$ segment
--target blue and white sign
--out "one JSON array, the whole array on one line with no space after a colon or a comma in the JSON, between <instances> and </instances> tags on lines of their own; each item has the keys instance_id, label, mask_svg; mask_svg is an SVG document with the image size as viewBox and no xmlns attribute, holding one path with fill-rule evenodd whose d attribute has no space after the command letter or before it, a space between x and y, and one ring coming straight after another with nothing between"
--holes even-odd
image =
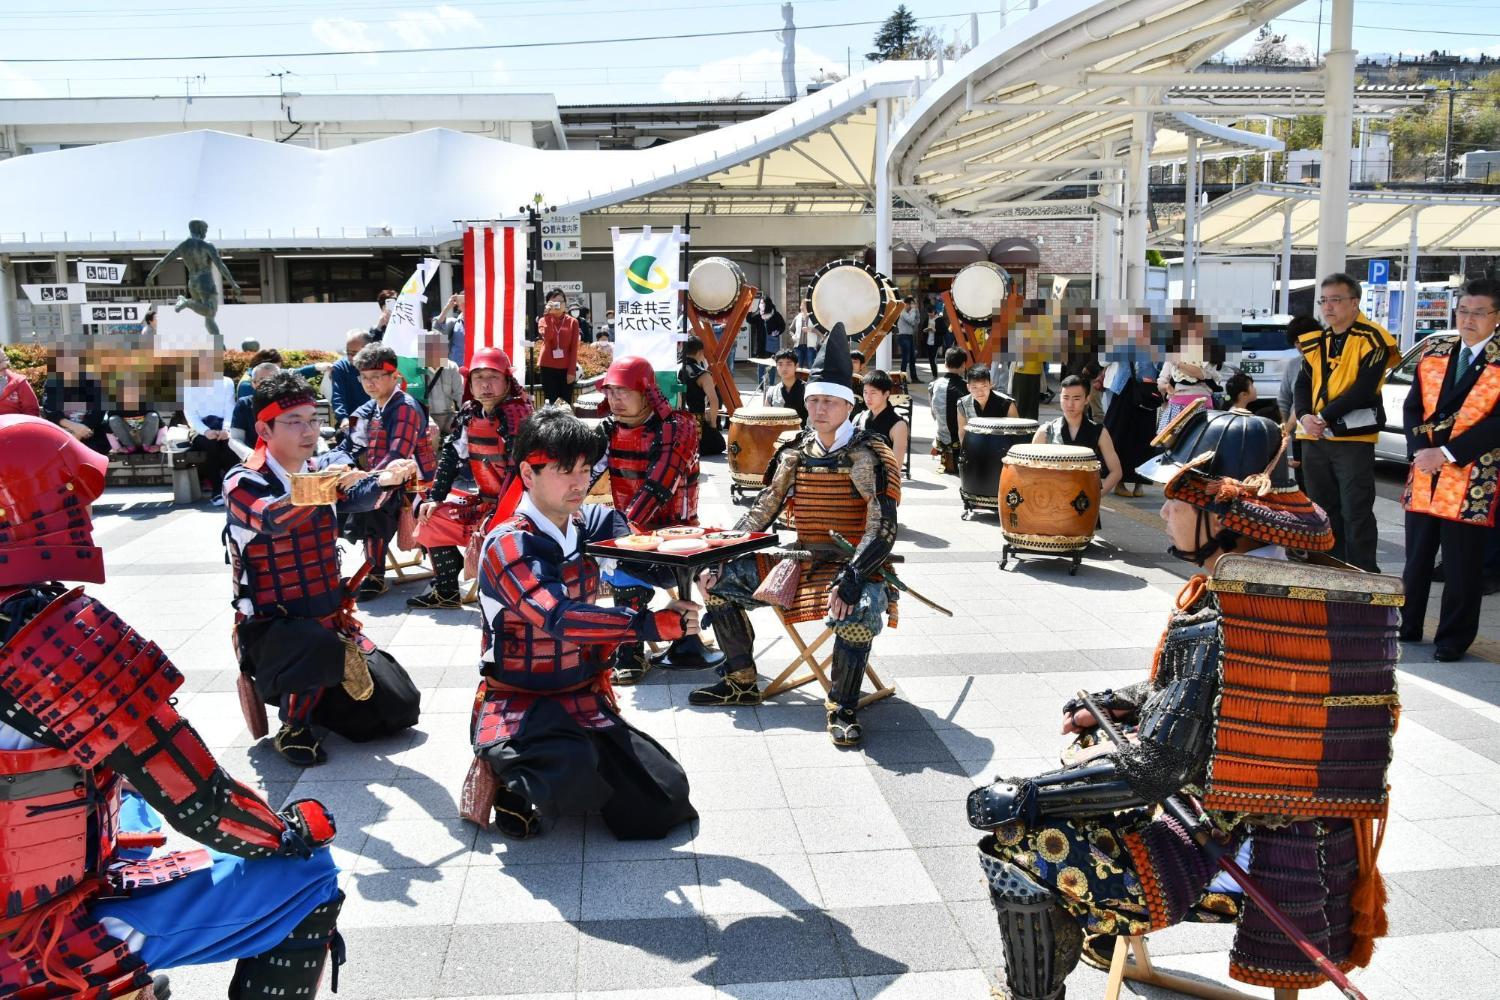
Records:
<instances>
[{"instance_id":1,"label":"blue and white sign","mask_svg":"<svg viewBox=\"0 0 1500 1000\"><path fill-rule=\"evenodd\" d=\"M1379 259L1370 259L1368 263L1367 283L1373 286L1386 286L1389 282L1391 260Z\"/></svg>"}]
</instances>

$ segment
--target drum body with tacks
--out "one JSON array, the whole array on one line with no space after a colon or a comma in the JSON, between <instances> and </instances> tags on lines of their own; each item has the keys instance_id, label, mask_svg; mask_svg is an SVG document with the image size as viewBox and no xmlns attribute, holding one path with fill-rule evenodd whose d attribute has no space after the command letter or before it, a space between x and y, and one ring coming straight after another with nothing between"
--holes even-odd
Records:
<instances>
[{"instance_id":1,"label":"drum body with tacks","mask_svg":"<svg viewBox=\"0 0 1500 1000\"><path fill-rule=\"evenodd\" d=\"M784 433L801 431L801 422L795 410L780 407L749 405L738 408L730 420L727 452L733 490L758 492L764 485L765 474L778 446L778 440Z\"/></svg>"},{"instance_id":2,"label":"drum body with tacks","mask_svg":"<svg viewBox=\"0 0 1500 1000\"><path fill-rule=\"evenodd\" d=\"M1019 418L976 418L967 422L960 452L961 497L966 514L976 509L997 510L997 490L1001 477L1004 458L1014 446L1031 442L1039 424L1034 420Z\"/></svg>"},{"instance_id":3,"label":"drum body with tacks","mask_svg":"<svg viewBox=\"0 0 1500 1000\"><path fill-rule=\"evenodd\" d=\"M573 410L575 415L583 419L598 418L608 413L605 395L598 391L580 394L573 403Z\"/></svg>"},{"instance_id":4,"label":"drum body with tacks","mask_svg":"<svg viewBox=\"0 0 1500 1000\"><path fill-rule=\"evenodd\" d=\"M1054 444L1029 444L1013 446L1005 457L999 485L999 514L1007 550L1075 555L1075 570L1083 549L1089 545L1097 525L1101 493L1100 464L1091 448Z\"/></svg>"},{"instance_id":5,"label":"drum body with tacks","mask_svg":"<svg viewBox=\"0 0 1500 1000\"><path fill-rule=\"evenodd\" d=\"M862 261L850 259L839 259L826 264L815 273L809 285L808 296L812 322L821 333L828 334L837 323L842 323L852 344L876 329L890 303L901 301L900 293L888 278Z\"/></svg>"},{"instance_id":6,"label":"drum body with tacks","mask_svg":"<svg viewBox=\"0 0 1500 1000\"><path fill-rule=\"evenodd\" d=\"M695 309L702 314L713 316L722 315L729 312L734 306L745 286L744 274L738 264L725 257L708 257L695 264L689 272L687 294Z\"/></svg>"},{"instance_id":7,"label":"drum body with tacks","mask_svg":"<svg viewBox=\"0 0 1500 1000\"><path fill-rule=\"evenodd\" d=\"M950 292L955 312L965 321L975 326L989 326L999 314L1010 289L1010 277L1004 268L988 261L979 261L962 267L951 283Z\"/></svg>"}]
</instances>

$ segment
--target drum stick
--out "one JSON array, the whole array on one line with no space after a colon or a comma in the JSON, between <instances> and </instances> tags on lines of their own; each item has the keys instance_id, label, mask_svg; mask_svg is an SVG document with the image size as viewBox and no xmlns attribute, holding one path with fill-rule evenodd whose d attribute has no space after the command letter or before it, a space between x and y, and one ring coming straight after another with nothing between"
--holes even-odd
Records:
<instances>
[{"instance_id":1,"label":"drum stick","mask_svg":"<svg viewBox=\"0 0 1500 1000\"><path fill-rule=\"evenodd\" d=\"M1212 838L1184 803L1174 795L1166 797L1161 803L1163 810L1183 827L1206 854L1237 882L1247 896L1259 906L1283 934L1350 1000L1368 1000L1364 995L1331 960L1318 949L1300 929L1294 925L1224 847ZM1087 692L1080 690L1077 696L1094 717L1098 725L1117 747L1125 747L1124 739L1110 717L1099 708Z\"/></svg>"}]
</instances>

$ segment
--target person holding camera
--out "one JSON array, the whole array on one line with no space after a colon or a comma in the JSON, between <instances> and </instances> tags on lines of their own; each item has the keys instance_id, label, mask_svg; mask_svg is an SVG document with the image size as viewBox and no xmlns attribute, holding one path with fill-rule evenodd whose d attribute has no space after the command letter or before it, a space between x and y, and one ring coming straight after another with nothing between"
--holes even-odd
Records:
<instances>
[{"instance_id":1,"label":"person holding camera","mask_svg":"<svg viewBox=\"0 0 1500 1000\"><path fill-rule=\"evenodd\" d=\"M567 296L560 288L547 293L545 313L537 321L537 330L541 340L538 365L545 404L559 399L571 403L572 386L576 380L577 353L581 335L581 329L577 319L568 314Z\"/></svg>"}]
</instances>

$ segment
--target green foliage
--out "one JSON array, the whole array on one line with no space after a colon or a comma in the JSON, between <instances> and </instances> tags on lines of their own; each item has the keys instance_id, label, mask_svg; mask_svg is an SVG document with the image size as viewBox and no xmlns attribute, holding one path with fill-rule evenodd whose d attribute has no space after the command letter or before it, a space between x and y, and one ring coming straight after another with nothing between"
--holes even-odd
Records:
<instances>
[{"instance_id":1,"label":"green foliage","mask_svg":"<svg viewBox=\"0 0 1500 1000\"><path fill-rule=\"evenodd\" d=\"M1165 259L1158 249L1151 248L1146 250L1146 261L1149 267L1165 267L1166 263Z\"/></svg>"},{"instance_id":2,"label":"green foliage","mask_svg":"<svg viewBox=\"0 0 1500 1000\"><path fill-rule=\"evenodd\" d=\"M1422 107L1405 111L1395 117L1391 124L1393 156L1398 166L1398 172L1420 176L1427 173L1442 176L1442 160L1447 132L1450 80L1431 79L1424 82L1438 89ZM1460 85L1452 96L1453 104L1452 135L1453 175L1458 173L1457 156L1472 150L1500 148L1500 71L1475 79L1469 87ZM1405 164L1411 164L1404 170L1399 170Z\"/></svg>"},{"instance_id":3,"label":"green foliage","mask_svg":"<svg viewBox=\"0 0 1500 1000\"><path fill-rule=\"evenodd\" d=\"M866 59L876 62L897 59L915 58L913 48L922 36L915 15L902 3L882 24L874 39L875 51L866 54Z\"/></svg>"}]
</instances>

